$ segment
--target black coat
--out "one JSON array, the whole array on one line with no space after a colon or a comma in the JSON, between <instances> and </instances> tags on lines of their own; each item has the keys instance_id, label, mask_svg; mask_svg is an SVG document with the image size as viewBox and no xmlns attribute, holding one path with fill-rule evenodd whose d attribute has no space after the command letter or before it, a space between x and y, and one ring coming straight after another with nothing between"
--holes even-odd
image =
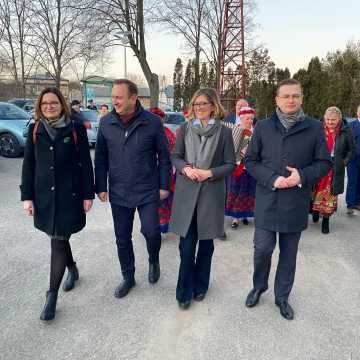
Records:
<instances>
[{"instance_id":1,"label":"black coat","mask_svg":"<svg viewBox=\"0 0 360 360\"><path fill-rule=\"evenodd\" d=\"M351 160L355 151L355 144L352 132L351 127L347 125L343 121L340 132L335 140L334 154L333 159L334 163L333 165L334 173L332 185L332 194L336 195L340 194L344 192L344 187L345 167Z\"/></svg>"},{"instance_id":2,"label":"black coat","mask_svg":"<svg viewBox=\"0 0 360 360\"><path fill-rule=\"evenodd\" d=\"M36 228L50 235L68 236L79 231L85 226L86 220L83 204L83 199L94 199L94 181L93 170L86 131L82 125L72 123L66 127L60 130L54 142L49 136L43 124L41 122L37 129L35 145L32 138L34 124L30 125L25 150L22 169L21 200L33 200L35 209L34 222ZM76 132L77 143L75 144L73 128Z\"/></svg>"},{"instance_id":3,"label":"black coat","mask_svg":"<svg viewBox=\"0 0 360 360\"><path fill-rule=\"evenodd\" d=\"M143 109L138 102L133 121L128 126L124 125L114 110L103 117L100 123L95 152L95 183L97 193L107 192L109 181L109 198L110 202L124 207L133 208L146 203L159 202L159 189L169 190L170 184L170 171L171 167L168 143L161 120L159 117Z\"/></svg>"},{"instance_id":4,"label":"black coat","mask_svg":"<svg viewBox=\"0 0 360 360\"><path fill-rule=\"evenodd\" d=\"M332 164L331 158L328 151L322 126L319 121L306 117L304 121L298 123L287 132L280 122L275 112L270 119L259 121L256 126L245 158L245 166L251 175L257 180L255 206L255 223L256 227L267 230L281 232L298 232L303 230L307 227L309 206L311 195L311 190L321 176L326 175ZM274 189L273 185L278 176L289 176L286 166L298 168L301 179L301 186L284 189Z\"/></svg>"}]
</instances>

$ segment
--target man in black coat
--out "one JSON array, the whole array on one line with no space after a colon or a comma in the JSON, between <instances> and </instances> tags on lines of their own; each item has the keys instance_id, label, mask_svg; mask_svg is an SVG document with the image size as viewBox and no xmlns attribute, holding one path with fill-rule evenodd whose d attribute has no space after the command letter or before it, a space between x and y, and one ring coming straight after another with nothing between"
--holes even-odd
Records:
<instances>
[{"instance_id":1,"label":"man in black coat","mask_svg":"<svg viewBox=\"0 0 360 360\"><path fill-rule=\"evenodd\" d=\"M168 144L161 120L159 117L143 109L137 97L137 86L129 80L123 79L114 82L112 93L113 110L102 118L98 133L95 155L95 186L99 199L103 202L107 201L109 184L109 199L112 211L118 255L124 280L115 290L115 297L120 298L126 296L135 283L135 261L132 240L132 234L134 214L137 208L141 223L141 231L146 240L149 257L149 270L148 279L150 283L156 283L160 276L159 254L161 243L161 237L158 213L159 200L169 196L170 176L170 162Z\"/></svg>"},{"instance_id":2,"label":"man in black coat","mask_svg":"<svg viewBox=\"0 0 360 360\"><path fill-rule=\"evenodd\" d=\"M308 221L308 212L312 187L316 184L319 178L327 174L332 164L331 158L328 151L321 123L306 116L301 107L303 99L301 84L297 80L289 79L279 83L276 99L277 106L276 111L271 118L257 122L245 159L245 166L249 172L257 181L255 207L254 264L253 287L246 300L246 307L252 307L257 304L262 293L267 290L270 270L272 253L276 244L276 234L279 233L279 243L280 251L274 286L275 294L275 304L280 308L280 312L283 317L289 320L293 319L295 313L287 301L294 282L298 245L302 231L306 229Z\"/></svg>"}]
</instances>

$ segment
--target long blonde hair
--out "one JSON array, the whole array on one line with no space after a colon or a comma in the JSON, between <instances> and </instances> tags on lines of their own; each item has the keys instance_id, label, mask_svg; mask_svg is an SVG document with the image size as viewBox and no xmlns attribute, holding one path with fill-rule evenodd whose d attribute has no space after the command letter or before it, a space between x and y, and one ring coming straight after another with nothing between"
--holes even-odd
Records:
<instances>
[{"instance_id":1,"label":"long blonde hair","mask_svg":"<svg viewBox=\"0 0 360 360\"><path fill-rule=\"evenodd\" d=\"M218 94L216 90L212 88L201 88L195 92L190 101L189 106L188 120L191 120L195 118L194 109L193 105L195 101L198 97L202 95L206 97L209 102L213 105L215 109L211 115L211 117L215 119L222 120L225 116L225 111L220 102L220 100Z\"/></svg>"}]
</instances>

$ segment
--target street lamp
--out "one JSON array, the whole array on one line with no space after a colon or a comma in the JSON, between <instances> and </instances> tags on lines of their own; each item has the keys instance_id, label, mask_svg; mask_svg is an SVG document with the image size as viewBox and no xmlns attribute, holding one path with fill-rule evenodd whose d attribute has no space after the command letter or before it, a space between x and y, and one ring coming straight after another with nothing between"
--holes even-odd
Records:
<instances>
[{"instance_id":1,"label":"street lamp","mask_svg":"<svg viewBox=\"0 0 360 360\"><path fill-rule=\"evenodd\" d=\"M124 78L127 78L127 63L126 48L128 47L127 45L129 42L128 36L132 34L132 32L128 31L120 31L113 34L113 35L116 39L121 41L121 46L125 47L124 48Z\"/></svg>"}]
</instances>

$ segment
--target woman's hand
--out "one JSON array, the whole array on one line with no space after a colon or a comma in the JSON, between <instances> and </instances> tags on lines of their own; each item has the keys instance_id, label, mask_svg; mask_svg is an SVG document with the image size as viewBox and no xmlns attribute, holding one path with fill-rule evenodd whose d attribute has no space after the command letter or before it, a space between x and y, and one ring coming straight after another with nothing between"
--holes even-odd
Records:
<instances>
[{"instance_id":1,"label":"woman's hand","mask_svg":"<svg viewBox=\"0 0 360 360\"><path fill-rule=\"evenodd\" d=\"M25 211L28 214L26 215L33 216L34 214L34 205L32 200L25 200L23 203L23 207Z\"/></svg>"},{"instance_id":2,"label":"woman's hand","mask_svg":"<svg viewBox=\"0 0 360 360\"><path fill-rule=\"evenodd\" d=\"M196 177L198 182L202 182L212 177L213 175L211 170L193 169L195 171Z\"/></svg>"},{"instance_id":3,"label":"woman's hand","mask_svg":"<svg viewBox=\"0 0 360 360\"><path fill-rule=\"evenodd\" d=\"M194 181L198 181L197 178L197 174L196 170L189 166L188 166L183 169L183 173L190 179Z\"/></svg>"},{"instance_id":4,"label":"woman's hand","mask_svg":"<svg viewBox=\"0 0 360 360\"><path fill-rule=\"evenodd\" d=\"M93 204L93 200L84 200L83 203L84 211L86 212L90 211L91 208Z\"/></svg>"}]
</instances>

